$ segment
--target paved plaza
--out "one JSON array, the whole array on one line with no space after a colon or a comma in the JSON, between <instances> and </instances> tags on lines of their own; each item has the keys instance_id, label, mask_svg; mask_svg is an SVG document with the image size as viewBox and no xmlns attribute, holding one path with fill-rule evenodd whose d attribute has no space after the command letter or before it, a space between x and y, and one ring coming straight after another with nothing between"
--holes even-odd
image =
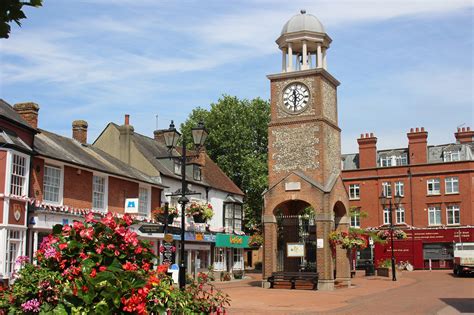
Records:
<instances>
[{"instance_id":1,"label":"paved plaza","mask_svg":"<svg viewBox=\"0 0 474 315\"><path fill-rule=\"evenodd\" d=\"M447 270L440 271L423 271L405 272L398 277L398 281L394 282L390 278L376 277L365 277L363 272L359 271L353 279L351 288L339 288L332 292L276 289L264 289L260 287L260 275L250 274L251 279L235 282L220 283L216 285L230 295L232 303L228 313L233 314L438 314L442 315L474 313L474 278L456 278L452 276L452 272Z\"/></svg>"}]
</instances>

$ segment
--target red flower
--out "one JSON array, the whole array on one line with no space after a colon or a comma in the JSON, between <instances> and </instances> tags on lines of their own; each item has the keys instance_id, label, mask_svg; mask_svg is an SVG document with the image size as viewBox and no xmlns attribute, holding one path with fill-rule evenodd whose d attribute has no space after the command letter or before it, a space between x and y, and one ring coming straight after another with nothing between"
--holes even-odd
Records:
<instances>
[{"instance_id":1,"label":"red flower","mask_svg":"<svg viewBox=\"0 0 474 315\"><path fill-rule=\"evenodd\" d=\"M167 265L159 265L157 268L157 272L160 273L166 273L168 270L169 266Z\"/></svg>"},{"instance_id":2,"label":"red flower","mask_svg":"<svg viewBox=\"0 0 474 315\"><path fill-rule=\"evenodd\" d=\"M82 290L85 294L86 293L89 291L89 288L85 285L82 286Z\"/></svg>"},{"instance_id":3,"label":"red flower","mask_svg":"<svg viewBox=\"0 0 474 315\"><path fill-rule=\"evenodd\" d=\"M102 218L101 222L107 226L113 229L115 229L116 225L116 223L112 213L108 212L105 216L105 217Z\"/></svg>"},{"instance_id":4,"label":"red flower","mask_svg":"<svg viewBox=\"0 0 474 315\"><path fill-rule=\"evenodd\" d=\"M127 231L124 237L124 241L133 245L133 246L137 246L138 244L137 234L135 232Z\"/></svg>"},{"instance_id":5,"label":"red flower","mask_svg":"<svg viewBox=\"0 0 474 315\"><path fill-rule=\"evenodd\" d=\"M91 278L95 278L97 273L95 268L94 267L91 271L90 276Z\"/></svg>"},{"instance_id":6,"label":"red flower","mask_svg":"<svg viewBox=\"0 0 474 315\"><path fill-rule=\"evenodd\" d=\"M99 247L96 247L96 252L97 254L101 254L103 250L105 247L105 246L102 242Z\"/></svg>"},{"instance_id":7,"label":"red flower","mask_svg":"<svg viewBox=\"0 0 474 315\"><path fill-rule=\"evenodd\" d=\"M143 248L139 246L135 249L134 253L135 251L135 254L140 254L142 252Z\"/></svg>"},{"instance_id":8,"label":"red flower","mask_svg":"<svg viewBox=\"0 0 474 315\"><path fill-rule=\"evenodd\" d=\"M99 269L100 272L107 270L107 267L105 266L100 266Z\"/></svg>"},{"instance_id":9,"label":"red flower","mask_svg":"<svg viewBox=\"0 0 474 315\"><path fill-rule=\"evenodd\" d=\"M121 253L117 250L115 250L114 254L115 256L119 256L120 254Z\"/></svg>"},{"instance_id":10,"label":"red flower","mask_svg":"<svg viewBox=\"0 0 474 315\"><path fill-rule=\"evenodd\" d=\"M124 237L127 231L125 227L121 226L116 228L115 227L115 232L121 236Z\"/></svg>"},{"instance_id":11,"label":"red flower","mask_svg":"<svg viewBox=\"0 0 474 315\"><path fill-rule=\"evenodd\" d=\"M64 236L68 236L69 235L71 230L71 226L69 225L64 225L62 229L62 233Z\"/></svg>"},{"instance_id":12,"label":"red flower","mask_svg":"<svg viewBox=\"0 0 474 315\"><path fill-rule=\"evenodd\" d=\"M122 267L124 270L128 270L133 271L138 269L138 266L135 264L128 261L126 263L122 265Z\"/></svg>"},{"instance_id":13,"label":"red flower","mask_svg":"<svg viewBox=\"0 0 474 315\"><path fill-rule=\"evenodd\" d=\"M133 221L133 219L129 214L125 214L123 217L123 219L127 225L128 226L132 225Z\"/></svg>"},{"instance_id":14,"label":"red flower","mask_svg":"<svg viewBox=\"0 0 474 315\"><path fill-rule=\"evenodd\" d=\"M145 263L142 264L142 269L145 271L149 271L151 266L150 265L150 264L145 262Z\"/></svg>"},{"instance_id":15,"label":"red flower","mask_svg":"<svg viewBox=\"0 0 474 315\"><path fill-rule=\"evenodd\" d=\"M62 250L66 249L68 247L67 243L62 243L60 244L59 245L59 249Z\"/></svg>"}]
</instances>

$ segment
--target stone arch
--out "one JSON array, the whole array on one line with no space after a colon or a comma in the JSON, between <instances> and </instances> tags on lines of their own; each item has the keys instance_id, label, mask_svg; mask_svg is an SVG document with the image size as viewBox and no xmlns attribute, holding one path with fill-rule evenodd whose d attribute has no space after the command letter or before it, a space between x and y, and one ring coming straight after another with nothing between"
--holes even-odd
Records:
<instances>
[{"instance_id":1,"label":"stone arch","mask_svg":"<svg viewBox=\"0 0 474 315\"><path fill-rule=\"evenodd\" d=\"M333 207L334 219L334 230L338 230L342 227L340 223L346 223L348 216L348 214L345 206L341 201L337 201L334 205Z\"/></svg>"},{"instance_id":2,"label":"stone arch","mask_svg":"<svg viewBox=\"0 0 474 315\"><path fill-rule=\"evenodd\" d=\"M349 256L350 254L348 250L342 248L340 245L336 247L335 254L335 261L334 265L335 277L336 283L350 284L350 260ZM341 232L349 232L350 218L346 207L342 201L336 201L333 207L334 221L334 230Z\"/></svg>"}]
</instances>

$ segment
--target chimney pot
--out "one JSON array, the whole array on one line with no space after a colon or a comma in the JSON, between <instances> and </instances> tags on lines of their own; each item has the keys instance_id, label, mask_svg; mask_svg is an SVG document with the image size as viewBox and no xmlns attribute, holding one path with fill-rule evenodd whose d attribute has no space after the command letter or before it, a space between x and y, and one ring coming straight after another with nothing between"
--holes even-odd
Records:
<instances>
[{"instance_id":1,"label":"chimney pot","mask_svg":"<svg viewBox=\"0 0 474 315\"><path fill-rule=\"evenodd\" d=\"M125 114L125 125L129 125L130 119L130 115L129 114Z\"/></svg>"},{"instance_id":2,"label":"chimney pot","mask_svg":"<svg viewBox=\"0 0 474 315\"><path fill-rule=\"evenodd\" d=\"M467 127L466 130L469 131L470 131L470 127Z\"/></svg>"},{"instance_id":3,"label":"chimney pot","mask_svg":"<svg viewBox=\"0 0 474 315\"><path fill-rule=\"evenodd\" d=\"M360 134L360 138L364 138L364 134Z\"/></svg>"},{"instance_id":4,"label":"chimney pot","mask_svg":"<svg viewBox=\"0 0 474 315\"><path fill-rule=\"evenodd\" d=\"M369 134L367 132L365 135L365 138L368 138L369 136Z\"/></svg>"},{"instance_id":5,"label":"chimney pot","mask_svg":"<svg viewBox=\"0 0 474 315\"><path fill-rule=\"evenodd\" d=\"M421 126L421 131L424 132L425 131L423 126L422 128Z\"/></svg>"},{"instance_id":6,"label":"chimney pot","mask_svg":"<svg viewBox=\"0 0 474 315\"><path fill-rule=\"evenodd\" d=\"M88 124L86 121L82 120L76 120L72 122L72 133L73 139L74 139L82 144L86 144L87 142L87 132Z\"/></svg>"},{"instance_id":7,"label":"chimney pot","mask_svg":"<svg viewBox=\"0 0 474 315\"><path fill-rule=\"evenodd\" d=\"M415 130L417 132L419 132L419 128L417 126Z\"/></svg>"},{"instance_id":8,"label":"chimney pot","mask_svg":"<svg viewBox=\"0 0 474 315\"><path fill-rule=\"evenodd\" d=\"M31 102L27 102L23 103L18 103L13 106L13 108L31 127L36 129L38 126L38 115L39 109L40 109L38 104Z\"/></svg>"},{"instance_id":9,"label":"chimney pot","mask_svg":"<svg viewBox=\"0 0 474 315\"><path fill-rule=\"evenodd\" d=\"M374 133L370 133L370 137L374 137Z\"/></svg>"},{"instance_id":10,"label":"chimney pot","mask_svg":"<svg viewBox=\"0 0 474 315\"><path fill-rule=\"evenodd\" d=\"M461 130L461 128L459 126L457 129L457 132L460 132Z\"/></svg>"}]
</instances>

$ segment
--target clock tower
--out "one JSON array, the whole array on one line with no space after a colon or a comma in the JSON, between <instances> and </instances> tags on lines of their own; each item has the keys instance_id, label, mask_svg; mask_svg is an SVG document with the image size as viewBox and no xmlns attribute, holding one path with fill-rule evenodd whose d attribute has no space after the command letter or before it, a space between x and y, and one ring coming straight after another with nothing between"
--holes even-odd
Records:
<instances>
[{"instance_id":1,"label":"clock tower","mask_svg":"<svg viewBox=\"0 0 474 315\"><path fill-rule=\"evenodd\" d=\"M348 197L340 176L341 170L341 151L340 136L341 130L338 125L337 110L337 88L340 83L327 71L327 52L332 40L326 33L324 27L316 17L303 10L284 25L280 36L276 41L282 53L282 64L281 73L269 75L271 90L271 117L268 129L268 171L269 187L264 196L265 209L262 217L264 228L265 243L264 250L264 274L265 278L276 272L319 272L319 289L333 290L335 281L350 284L350 270L347 250L331 247L328 238L330 231L347 231L349 227L348 204Z\"/></svg>"}]
</instances>

